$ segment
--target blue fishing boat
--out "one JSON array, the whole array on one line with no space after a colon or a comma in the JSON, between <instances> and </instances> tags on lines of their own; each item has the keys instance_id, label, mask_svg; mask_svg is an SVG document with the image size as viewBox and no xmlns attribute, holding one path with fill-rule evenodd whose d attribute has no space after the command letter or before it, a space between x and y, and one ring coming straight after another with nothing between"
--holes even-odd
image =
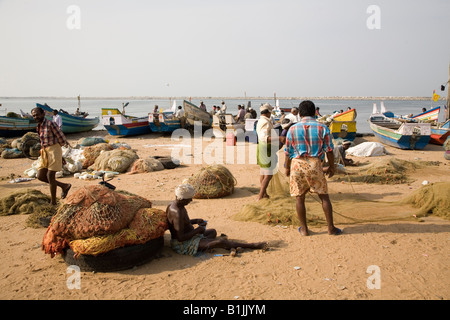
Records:
<instances>
[{"instance_id":1,"label":"blue fishing boat","mask_svg":"<svg viewBox=\"0 0 450 320\"><path fill-rule=\"evenodd\" d=\"M177 129L181 128L181 124L180 119L176 118L173 112L165 112L161 113L149 113L148 118L148 122L151 132L172 132Z\"/></svg>"},{"instance_id":2,"label":"blue fishing boat","mask_svg":"<svg viewBox=\"0 0 450 320\"><path fill-rule=\"evenodd\" d=\"M59 110L58 113L62 120L62 128L61 128L64 133L76 133L90 131L98 125L100 121L98 117L92 118L88 118L84 115L73 115L69 114L63 110ZM52 120L53 118L53 108L52 108L46 104L43 105L38 103L37 102L36 106L42 108L45 112L47 119Z\"/></svg>"},{"instance_id":3,"label":"blue fishing boat","mask_svg":"<svg viewBox=\"0 0 450 320\"><path fill-rule=\"evenodd\" d=\"M431 135L431 123L425 123L409 122L406 120L401 121L401 119L392 117L388 117L382 113L376 112L376 105L374 105L374 112L369 118L370 127L377 139L381 142L387 145L402 149L421 150L429 143Z\"/></svg>"},{"instance_id":4,"label":"blue fishing boat","mask_svg":"<svg viewBox=\"0 0 450 320\"><path fill-rule=\"evenodd\" d=\"M18 137L23 136L26 132L36 131L37 124L33 118L18 118L12 117L0 116L0 137L6 137L4 138L14 137Z\"/></svg>"},{"instance_id":5,"label":"blue fishing boat","mask_svg":"<svg viewBox=\"0 0 450 320\"><path fill-rule=\"evenodd\" d=\"M447 122L442 123L438 123L434 125L431 126L431 136L430 143L439 145L443 145L448 137L450 136L450 120L445 121Z\"/></svg>"},{"instance_id":6,"label":"blue fishing boat","mask_svg":"<svg viewBox=\"0 0 450 320\"><path fill-rule=\"evenodd\" d=\"M144 117L138 117L126 115L116 108L102 108L102 120L101 122L111 136L131 136L144 134L151 133L148 118L148 116Z\"/></svg>"}]
</instances>

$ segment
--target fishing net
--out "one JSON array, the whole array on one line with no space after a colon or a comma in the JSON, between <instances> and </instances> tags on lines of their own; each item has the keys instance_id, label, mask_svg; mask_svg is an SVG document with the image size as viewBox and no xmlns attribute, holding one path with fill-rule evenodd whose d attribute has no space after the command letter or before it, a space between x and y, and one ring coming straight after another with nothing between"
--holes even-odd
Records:
<instances>
[{"instance_id":1,"label":"fishing net","mask_svg":"<svg viewBox=\"0 0 450 320\"><path fill-rule=\"evenodd\" d=\"M423 186L418 190L414 192L399 203L404 204L411 205L415 208L418 208L418 211L414 214L418 217L422 217L426 216L430 214L438 216L446 219L450 219L450 182L438 182L432 184Z\"/></svg>"},{"instance_id":2,"label":"fishing net","mask_svg":"<svg viewBox=\"0 0 450 320\"><path fill-rule=\"evenodd\" d=\"M83 168L85 169L94 164L98 156L104 151L109 151L113 150L113 147L106 143L100 143L92 146L85 147L83 151L84 158L85 158L83 162Z\"/></svg>"},{"instance_id":3,"label":"fishing net","mask_svg":"<svg viewBox=\"0 0 450 320\"><path fill-rule=\"evenodd\" d=\"M114 149L116 150L102 152L96 159L94 163L90 168L94 170L112 171L122 173L126 172L133 163L139 158L137 154L132 150L124 149L126 150L118 149Z\"/></svg>"},{"instance_id":4,"label":"fishing net","mask_svg":"<svg viewBox=\"0 0 450 320\"><path fill-rule=\"evenodd\" d=\"M40 218L49 217L53 216L56 212L55 206L52 206L50 197L37 190L29 189L20 190L0 199L0 216L6 215L25 214L29 215L25 224L29 227L36 228L43 227L40 223Z\"/></svg>"},{"instance_id":5,"label":"fishing net","mask_svg":"<svg viewBox=\"0 0 450 320\"><path fill-rule=\"evenodd\" d=\"M59 253L66 247L71 240L83 239L95 236L101 236L115 233L126 227L133 219L137 211L143 208L151 208L151 202L139 196L129 193L121 191L115 191L101 185L92 185L81 188L68 197L63 205L58 210L45 234L42 246L46 253L53 255Z\"/></svg>"},{"instance_id":6,"label":"fishing net","mask_svg":"<svg viewBox=\"0 0 450 320\"><path fill-rule=\"evenodd\" d=\"M198 173L193 176L189 178L187 182L193 186L196 192L193 198L199 199L203 199L218 198L230 195L234 192L234 188L236 184L236 180L229 170L225 166L221 165L210 165L212 166L203 167Z\"/></svg>"},{"instance_id":7,"label":"fishing net","mask_svg":"<svg viewBox=\"0 0 450 320\"><path fill-rule=\"evenodd\" d=\"M100 236L96 236L85 239L70 241L70 247L74 252L76 257L82 254L93 255L95 256L124 246L131 245L142 244L162 236L168 228L168 224L165 211L153 208L145 208L138 211L128 227L110 235Z\"/></svg>"},{"instance_id":8,"label":"fishing net","mask_svg":"<svg viewBox=\"0 0 450 320\"><path fill-rule=\"evenodd\" d=\"M368 200L362 195L355 193L340 193L332 190L329 185L330 197L333 208L333 217L335 224L351 224L373 222L381 222L407 220L417 221L418 215L414 216L414 208L405 204L410 202L401 203L397 202L387 202ZM259 201L245 205L233 218L238 221L251 221L269 225L296 226L300 225L296 210L296 198L290 196L289 187L289 178L279 171L273 177L267 189L270 199L263 199ZM306 215L308 225L317 226L321 226L326 225L326 221L322 206L321 200L317 194L309 193L305 197ZM446 205L448 209L448 200L437 200L443 211ZM441 212L441 209L434 209L435 212ZM443 193L440 199L446 196Z\"/></svg>"},{"instance_id":9,"label":"fishing net","mask_svg":"<svg viewBox=\"0 0 450 320\"><path fill-rule=\"evenodd\" d=\"M150 172L163 170L164 168L163 164L158 160L153 158L150 158L146 159L138 159L130 166L129 173L132 174Z\"/></svg>"},{"instance_id":10,"label":"fishing net","mask_svg":"<svg viewBox=\"0 0 450 320\"><path fill-rule=\"evenodd\" d=\"M346 176L335 176L334 181L344 181L368 183L391 184L398 184L410 182L408 174L416 170L426 166L439 165L439 162L429 161L410 161L393 158L389 158L385 159L379 160L366 167L357 168L353 167L353 168L346 167Z\"/></svg>"}]
</instances>

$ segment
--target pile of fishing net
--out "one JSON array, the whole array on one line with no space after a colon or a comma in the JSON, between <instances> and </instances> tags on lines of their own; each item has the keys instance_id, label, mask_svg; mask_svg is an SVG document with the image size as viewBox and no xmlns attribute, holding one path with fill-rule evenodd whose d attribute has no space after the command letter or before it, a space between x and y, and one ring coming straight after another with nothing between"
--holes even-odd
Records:
<instances>
[{"instance_id":1,"label":"pile of fishing net","mask_svg":"<svg viewBox=\"0 0 450 320\"><path fill-rule=\"evenodd\" d=\"M84 158L83 163L83 168L85 169L94 164L99 155L104 151L109 151L113 150L113 147L107 143L100 143L94 145L85 147L83 150L83 154Z\"/></svg>"},{"instance_id":2,"label":"pile of fishing net","mask_svg":"<svg viewBox=\"0 0 450 320\"><path fill-rule=\"evenodd\" d=\"M419 189L401 201L402 204L412 205L414 208L418 208L418 211L414 214L418 217L422 217L426 216L430 214L438 216L446 219L450 219L450 182L438 182L423 186Z\"/></svg>"},{"instance_id":3,"label":"pile of fishing net","mask_svg":"<svg viewBox=\"0 0 450 320\"><path fill-rule=\"evenodd\" d=\"M355 193L341 193L337 191L332 191L329 185L330 198L333 208L333 217L335 224L351 224L377 222L398 221L417 221L417 216L414 216L414 208L404 204L410 204L409 199L405 202L388 202L368 200L362 195ZM234 215L232 218L238 221L251 221L269 225L288 226L299 226L300 224L296 210L296 197L291 197L289 190L289 178L279 171L273 177L267 189L270 198L250 203L242 207L241 211ZM307 224L311 226L326 226L326 220L320 199L317 194L311 193L307 193L305 200ZM442 194L439 198L434 198L436 203L439 203L438 207L443 209L449 205L448 188L446 195ZM442 200L444 196L448 196L446 200ZM432 210L438 214L436 209Z\"/></svg>"},{"instance_id":4,"label":"pile of fishing net","mask_svg":"<svg viewBox=\"0 0 450 320\"><path fill-rule=\"evenodd\" d=\"M25 214L30 215L26 222L27 226L34 227L41 227L39 220L40 218L52 216L56 213L55 207L51 205L51 201L50 197L37 190L31 189L26 189L14 192L7 196L0 199L0 216L10 215Z\"/></svg>"},{"instance_id":5,"label":"pile of fishing net","mask_svg":"<svg viewBox=\"0 0 450 320\"><path fill-rule=\"evenodd\" d=\"M151 202L145 198L123 191L115 191L101 185L90 185L73 192L60 207L52 220L44 236L42 244L42 249L53 257L55 254L62 253L64 249L70 246L76 255L85 254L95 255L107 252L113 249L133 244L140 244L161 236L167 228L167 221L164 211L151 209Z\"/></svg>"},{"instance_id":6,"label":"pile of fishing net","mask_svg":"<svg viewBox=\"0 0 450 320\"><path fill-rule=\"evenodd\" d=\"M229 170L225 166L221 165L212 165L210 166L204 167L196 174L189 178L186 182L192 185L196 191L194 198L198 199L202 199L219 198L230 195L234 192L234 188L236 184L236 180Z\"/></svg>"},{"instance_id":7,"label":"pile of fishing net","mask_svg":"<svg viewBox=\"0 0 450 320\"><path fill-rule=\"evenodd\" d=\"M428 161L410 161L394 158L384 158L373 163L365 168L363 166L356 168L350 168L346 167L346 171L347 173L345 177L339 176L335 176L335 181L343 181L369 183L390 184L397 184L406 183L410 181L408 174L418 169L423 168L426 166L434 165L438 165L438 162Z\"/></svg>"},{"instance_id":8,"label":"pile of fishing net","mask_svg":"<svg viewBox=\"0 0 450 320\"><path fill-rule=\"evenodd\" d=\"M164 170L164 167L162 163L158 159L152 158L148 158L146 159L138 159L130 166L129 170L129 174L143 173Z\"/></svg>"},{"instance_id":9,"label":"pile of fishing net","mask_svg":"<svg viewBox=\"0 0 450 320\"><path fill-rule=\"evenodd\" d=\"M95 160L94 164L90 166L90 169L98 171L110 171L122 173L126 172L135 161L139 158L135 151L126 149L113 149L115 150L101 152Z\"/></svg>"}]
</instances>

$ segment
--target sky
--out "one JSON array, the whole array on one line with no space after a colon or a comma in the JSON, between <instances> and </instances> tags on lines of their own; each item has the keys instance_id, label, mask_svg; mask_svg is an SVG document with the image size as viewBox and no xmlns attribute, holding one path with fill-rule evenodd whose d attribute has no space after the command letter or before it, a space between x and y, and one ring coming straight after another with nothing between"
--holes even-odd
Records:
<instances>
[{"instance_id":1,"label":"sky","mask_svg":"<svg viewBox=\"0 0 450 320\"><path fill-rule=\"evenodd\" d=\"M38 0L0 0L0 97L58 96L111 97L149 96L156 97L270 97L275 94L280 97L389 96L429 97L449 80L450 48L450 1L446 0L315 0L172 0L168 1L144 0Z\"/></svg>"}]
</instances>

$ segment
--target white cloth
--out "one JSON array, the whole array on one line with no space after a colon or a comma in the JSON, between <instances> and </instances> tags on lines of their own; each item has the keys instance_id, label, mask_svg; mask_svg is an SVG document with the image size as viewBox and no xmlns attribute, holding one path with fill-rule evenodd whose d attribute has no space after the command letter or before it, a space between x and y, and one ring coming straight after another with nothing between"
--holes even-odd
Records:
<instances>
[{"instance_id":1,"label":"white cloth","mask_svg":"<svg viewBox=\"0 0 450 320\"><path fill-rule=\"evenodd\" d=\"M53 122L57 124L60 129L62 126L62 118L57 114L58 115L54 115L53 118Z\"/></svg>"},{"instance_id":2,"label":"white cloth","mask_svg":"<svg viewBox=\"0 0 450 320\"><path fill-rule=\"evenodd\" d=\"M293 122L291 123L296 123L300 121L300 118L298 114L297 116L291 113L288 114L284 117L287 118L291 120Z\"/></svg>"},{"instance_id":3,"label":"white cloth","mask_svg":"<svg viewBox=\"0 0 450 320\"><path fill-rule=\"evenodd\" d=\"M182 109L178 109L175 115L177 118L181 118L185 115L185 111Z\"/></svg>"},{"instance_id":4,"label":"white cloth","mask_svg":"<svg viewBox=\"0 0 450 320\"><path fill-rule=\"evenodd\" d=\"M258 136L258 140L265 143L268 143L268 137L271 136L271 131L274 127L272 122L271 119L264 116L261 116L257 124L256 131Z\"/></svg>"},{"instance_id":5,"label":"white cloth","mask_svg":"<svg viewBox=\"0 0 450 320\"><path fill-rule=\"evenodd\" d=\"M192 199L195 194L195 190L193 186L189 184L183 184L176 187L175 192L176 198L179 200Z\"/></svg>"}]
</instances>

